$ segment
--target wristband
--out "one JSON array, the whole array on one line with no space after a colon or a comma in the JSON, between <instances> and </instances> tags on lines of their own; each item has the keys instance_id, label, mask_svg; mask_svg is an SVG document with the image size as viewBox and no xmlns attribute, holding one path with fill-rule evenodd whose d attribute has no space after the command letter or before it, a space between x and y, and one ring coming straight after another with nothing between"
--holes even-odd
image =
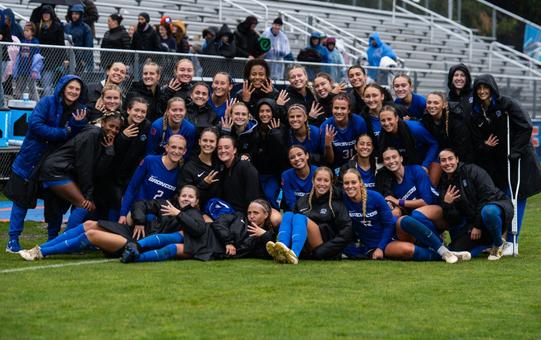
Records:
<instances>
[{"instance_id":1,"label":"wristband","mask_svg":"<svg viewBox=\"0 0 541 340\"><path fill-rule=\"evenodd\" d=\"M399 206L401 207L405 207L405 200L403 199L399 199Z\"/></svg>"}]
</instances>

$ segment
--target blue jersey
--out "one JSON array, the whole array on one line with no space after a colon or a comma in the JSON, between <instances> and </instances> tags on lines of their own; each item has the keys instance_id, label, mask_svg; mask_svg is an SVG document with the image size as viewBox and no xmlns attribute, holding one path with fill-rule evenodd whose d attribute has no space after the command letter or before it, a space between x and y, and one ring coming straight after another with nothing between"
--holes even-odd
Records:
<instances>
[{"instance_id":1,"label":"blue jersey","mask_svg":"<svg viewBox=\"0 0 541 340\"><path fill-rule=\"evenodd\" d=\"M147 144L147 155L162 155L165 150L165 146L167 143L169 138L173 135L173 130L168 126L164 135L163 126L163 116L154 121L150 129ZM186 119L183 119L179 130L177 134L182 135L186 139L187 145L187 150L185 156L186 159L195 142L196 136L196 129L194 125Z\"/></svg>"},{"instance_id":2,"label":"blue jersey","mask_svg":"<svg viewBox=\"0 0 541 340\"><path fill-rule=\"evenodd\" d=\"M404 167L404 177L401 184L396 183L393 187L393 194L395 198L407 200L422 199L429 205L432 204L438 204L439 193L432 187L427 173L420 165L409 165Z\"/></svg>"},{"instance_id":3,"label":"blue jersey","mask_svg":"<svg viewBox=\"0 0 541 340\"><path fill-rule=\"evenodd\" d=\"M334 160L332 166L333 169L338 168L349 161L355 154L355 145L358 137L363 134L367 133L367 128L365 120L361 116L351 113L347 127L343 128L340 128L336 125L334 117L327 118L320 128L322 148L323 151L325 147L325 133L327 124L335 128L336 134L332 143L334 154Z\"/></svg>"},{"instance_id":4,"label":"blue jersey","mask_svg":"<svg viewBox=\"0 0 541 340\"><path fill-rule=\"evenodd\" d=\"M312 188L312 178L315 171L317 167L311 164L309 175L304 179L300 179L293 168L287 170L282 173L281 180L282 188L283 192L283 196L286 202L287 209L292 211L298 198L308 195Z\"/></svg>"},{"instance_id":5,"label":"blue jersey","mask_svg":"<svg viewBox=\"0 0 541 340\"><path fill-rule=\"evenodd\" d=\"M381 129L381 124L379 118L380 117L375 117L371 115L370 116L370 120L372 125L372 129L375 137L378 137L380 133Z\"/></svg>"},{"instance_id":6,"label":"blue jersey","mask_svg":"<svg viewBox=\"0 0 541 340\"><path fill-rule=\"evenodd\" d=\"M371 190L367 190L366 215L364 219L363 216L362 202L357 203L352 201L344 192L343 196L343 200L352 221L352 225L356 236L361 242L366 249L374 249L378 248L384 250L386 246L391 240L394 233L395 220L389 207L383 196L379 193Z\"/></svg>"},{"instance_id":7,"label":"blue jersey","mask_svg":"<svg viewBox=\"0 0 541 340\"><path fill-rule=\"evenodd\" d=\"M172 197L176 189L179 170L177 167L169 171L163 163L161 155L149 155L144 158L139 165L130 181L122 200L121 205L120 216L126 216L130 210L133 203L140 200L160 199L168 199Z\"/></svg>"},{"instance_id":8,"label":"blue jersey","mask_svg":"<svg viewBox=\"0 0 541 340\"><path fill-rule=\"evenodd\" d=\"M318 127L312 125L308 125L309 131L309 138L305 138L303 142L298 141L295 136L292 130L289 130L288 147L295 145L300 145L304 147L309 153L321 153L320 144L321 142L320 131Z\"/></svg>"},{"instance_id":9,"label":"blue jersey","mask_svg":"<svg viewBox=\"0 0 541 340\"><path fill-rule=\"evenodd\" d=\"M375 170L371 168L372 169L366 170L366 171L361 168L357 162L356 164L356 168L359 172L361 175L361 177L365 187L370 189L374 189L376 181L375 176Z\"/></svg>"},{"instance_id":10,"label":"blue jersey","mask_svg":"<svg viewBox=\"0 0 541 340\"><path fill-rule=\"evenodd\" d=\"M227 108L227 101L223 103L223 104L219 106L215 106L215 105L212 100L211 96L209 96L208 103L213 111L216 113L217 117L218 121L219 120L223 117L224 117L226 108Z\"/></svg>"},{"instance_id":11,"label":"blue jersey","mask_svg":"<svg viewBox=\"0 0 541 340\"><path fill-rule=\"evenodd\" d=\"M395 99L395 103L400 105L407 106L407 110L408 114L411 118L416 120L420 120L424 113L426 108L426 101L425 97L422 96L415 93L413 93L412 96L412 100L409 106L400 99L399 98Z\"/></svg>"},{"instance_id":12,"label":"blue jersey","mask_svg":"<svg viewBox=\"0 0 541 340\"><path fill-rule=\"evenodd\" d=\"M432 162L439 162L437 157L439 150L439 146L437 141L428 130L424 127L422 123L418 121L406 120L404 122L410 131L415 140L415 147L418 152L425 155L421 165L428 169ZM395 147L402 155L406 154L406 150L400 138L394 137L390 137L391 146Z\"/></svg>"}]
</instances>

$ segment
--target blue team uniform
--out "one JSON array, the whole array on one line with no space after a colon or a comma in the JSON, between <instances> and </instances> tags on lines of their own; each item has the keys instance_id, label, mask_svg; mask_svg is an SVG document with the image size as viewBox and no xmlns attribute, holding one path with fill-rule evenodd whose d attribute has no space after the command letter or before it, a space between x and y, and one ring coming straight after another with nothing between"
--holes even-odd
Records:
<instances>
[{"instance_id":1,"label":"blue team uniform","mask_svg":"<svg viewBox=\"0 0 541 340\"><path fill-rule=\"evenodd\" d=\"M410 120L403 121L409 129L415 140L415 147L418 152L425 155L421 165L428 169L432 162L438 162L438 158L439 146L437 141L431 134L422 124L421 122ZM401 154L405 154L406 151L400 139L395 137L391 137L392 144Z\"/></svg>"},{"instance_id":2,"label":"blue team uniform","mask_svg":"<svg viewBox=\"0 0 541 340\"><path fill-rule=\"evenodd\" d=\"M367 127L364 118L355 114L351 114L346 128L340 128L336 125L334 117L327 118L320 128L321 138L321 147L323 151L325 147L325 133L327 124L335 128L336 135L332 143L334 154L334 160L332 166L333 169L339 168L355 155L355 145L358 137L363 134L367 133Z\"/></svg>"},{"instance_id":3,"label":"blue team uniform","mask_svg":"<svg viewBox=\"0 0 541 340\"><path fill-rule=\"evenodd\" d=\"M412 100L410 105L409 106L400 99L396 98L394 102L397 104L404 105L402 106L407 106L407 111L409 116L413 119L420 120L424 113L426 108L426 98L422 96L415 93L413 93L412 96Z\"/></svg>"},{"instance_id":4,"label":"blue team uniform","mask_svg":"<svg viewBox=\"0 0 541 340\"><path fill-rule=\"evenodd\" d=\"M354 232L360 243L359 245L350 245L343 252L352 258L367 256L374 250L378 248L384 250L393 237L395 228L395 220L389 207L383 196L379 193L371 190L367 190L366 215L364 223L363 216L362 202L357 203L352 201L344 192L343 197L343 201L348 210L348 213L351 219Z\"/></svg>"},{"instance_id":5,"label":"blue team uniform","mask_svg":"<svg viewBox=\"0 0 541 340\"><path fill-rule=\"evenodd\" d=\"M163 136L163 117L154 121L150 129L147 144L147 155L160 155L164 153L166 144L173 133L169 126L165 131L165 136ZM178 134L183 136L186 140L187 144L187 150L185 158L187 158L195 142L196 136L196 129L194 125L186 119L183 119Z\"/></svg>"},{"instance_id":6,"label":"blue team uniform","mask_svg":"<svg viewBox=\"0 0 541 340\"><path fill-rule=\"evenodd\" d=\"M361 168L357 162L356 164L356 168L359 172L360 174L365 187L370 189L374 189L375 187L376 181L375 172L372 168L366 171Z\"/></svg>"},{"instance_id":7,"label":"blue team uniform","mask_svg":"<svg viewBox=\"0 0 541 340\"><path fill-rule=\"evenodd\" d=\"M300 145L304 147L310 154L316 153L317 154L321 153L321 140L320 131L318 127L312 125L308 125L309 131L309 138L305 138L303 142L298 141L295 137L294 133L290 129L287 144L288 148L294 145Z\"/></svg>"},{"instance_id":8,"label":"blue team uniform","mask_svg":"<svg viewBox=\"0 0 541 340\"><path fill-rule=\"evenodd\" d=\"M310 172L306 179L303 180L298 177L293 168L287 170L282 173L281 179L283 194L283 198L285 199L287 208L288 210L293 211L297 199L306 195L311 191L312 187L312 179L314 174L317 167L311 164L310 168Z\"/></svg>"},{"instance_id":9,"label":"blue team uniform","mask_svg":"<svg viewBox=\"0 0 541 340\"><path fill-rule=\"evenodd\" d=\"M370 120L372 125L372 129L375 137L378 137L380 133L381 129L381 124L379 118L380 117L375 117L371 115L370 116Z\"/></svg>"},{"instance_id":10,"label":"blue team uniform","mask_svg":"<svg viewBox=\"0 0 541 340\"><path fill-rule=\"evenodd\" d=\"M144 158L139 165L130 181L122 200L121 205L120 216L126 216L130 210L133 203L140 200L163 199L168 199L172 197L176 189L179 171L178 167L168 171L163 163L160 155L149 155Z\"/></svg>"},{"instance_id":11,"label":"blue team uniform","mask_svg":"<svg viewBox=\"0 0 541 340\"><path fill-rule=\"evenodd\" d=\"M434 204L438 204L439 198L439 194L431 185L428 175L422 167L418 165L409 165L404 167L404 177L402 183L398 184L398 183L393 186L393 195L398 199L411 200L418 199L422 199L429 205Z\"/></svg>"},{"instance_id":12,"label":"blue team uniform","mask_svg":"<svg viewBox=\"0 0 541 340\"><path fill-rule=\"evenodd\" d=\"M208 103L213 111L215 112L218 120L220 120L223 116L224 118L226 107L227 109L227 101L223 103L223 104L219 106L215 106L215 105L212 100L211 96L209 96Z\"/></svg>"}]
</instances>

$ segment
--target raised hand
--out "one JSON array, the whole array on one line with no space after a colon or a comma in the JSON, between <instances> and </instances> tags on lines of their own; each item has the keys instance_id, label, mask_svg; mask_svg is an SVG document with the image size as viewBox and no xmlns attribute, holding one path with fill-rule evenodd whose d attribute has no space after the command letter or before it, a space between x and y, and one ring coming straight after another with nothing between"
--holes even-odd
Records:
<instances>
[{"instance_id":1,"label":"raised hand","mask_svg":"<svg viewBox=\"0 0 541 340\"><path fill-rule=\"evenodd\" d=\"M336 94L342 93L346 92L347 84L343 82L342 82L334 85L333 90L332 88L331 93Z\"/></svg>"},{"instance_id":2,"label":"raised hand","mask_svg":"<svg viewBox=\"0 0 541 340\"><path fill-rule=\"evenodd\" d=\"M172 90L176 92L180 90L182 87L182 83L175 78L172 78L168 84L168 87Z\"/></svg>"},{"instance_id":3,"label":"raised hand","mask_svg":"<svg viewBox=\"0 0 541 340\"><path fill-rule=\"evenodd\" d=\"M221 124L223 129L229 130L232 128L233 124L233 119L229 116L227 117L225 116L221 118Z\"/></svg>"},{"instance_id":4,"label":"raised hand","mask_svg":"<svg viewBox=\"0 0 541 340\"><path fill-rule=\"evenodd\" d=\"M219 174L219 172L215 170L211 170L209 173L203 180L206 184L211 185L211 184L216 182L219 181L219 180L220 179L215 177Z\"/></svg>"},{"instance_id":5,"label":"raised hand","mask_svg":"<svg viewBox=\"0 0 541 340\"><path fill-rule=\"evenodd\" d=\"M263 82L261 90L265 93L272 93L273 91L273 85L272 80L267 78L267 80Z\"/></svg>"},{"instance_id":6,"label":"raised hand","mask_svg":"<svg viewBox=\"0 0 541 340\"><path fill-rule=\"evenodd\" d=\"M73 113L72 114L73 118L77 121L81 121L85 119L87 114L87 110L85 109L78 109Z\"/></svg>"},{"instance_id":7,"label":"raised hand","mask_svg":"<svg viewBox=\"0 0 541 340\"><path fill-rule=\"evenodd\" d=\"M229 118L231 113L232 107L234 104L238 102L239 101L235 98L229 99L231 100L226 101L226 109L224 113L224 117Z\"/></svg>"},{"instance_id":8,"label":"raised hand","mask_svg":"<svg viewBox=\"0 0 541 340\"><path fill-rule=\"evenodd\" d=\"M277 118L273 118L272 120L271 118L270 124L270 128L272 129L279 128L280 126L280 120Z\"/></svg>"},{"instance_id":9,"label":"raised hand","mask_svg":"<svg viewBox=\"0 0 541 340\"><path fill-rule=\"evenodd\" d=\"M276 100L276 104L280 106L283 106L289 102L290 100L288 92L285 90L281 90L279 93L278 97Z\"/></svg>"},{"instance_id":10,"label":"raised hand","mask_svg":"<svg viewBox=\"0 0 541 340\"><path fill-rule=\"evenodd\" d=\"M460 198L460 191L455 187L457 186L450 185L447 190L444 197L444 202L448 204L451 204Z\"/></svg>"},{"instance_id":11,"label":"raised hand","mask_svg":"<svg viewBox=\"0 0 541 340\"><path fill-rule=\"evenodd\" d=\"M337 133L332 125L326 125L325 130L325 145L327 146L331 146Z\"/></svg>"},{"instance_id":12,"label":"raised hand","mask_svg":"<svg viewBox=\"0 0 541 340\"><path fill-rule=\"evenodd\" d=\"M492 147L494 147L498 145L499 144L499 140L498 137L493 134L490 134L490 135L486 141L484 142L487 146Z\"/></svg>"},{"instance_id":13,"label":"raised hand","mask_svg":"<svg viewBox=\"0 0 541 340\"><path fill-rule=\"evenodd\" d=\"M318 103L314 101L312 104L311 109L308 115L312 118L315 119L324 114L324 110L322 106Z\"/></svg>"},{"instance_id":14,"label":"raised hand","mask_svg":"<svg viewBox=\"0 0 541 340\"><path fill-rule=\"evenodd\" d=\"M131 138L137 136L139 131L138 125L136 124L131 124L123 130L122 134L128 138Z\"/></svg>"},{"instance_id":15,"label":"raised hand","mask_svg":"<svg viewBox=\"0 0 541 340\"><path fill-rule=\"evenodd\" d=\"M167 204L161 205L161 212L163 216L177 216L181 211L175 207L167 200L166 203Z\"/></svg>"},{"instance_id":16,"label":"raised hand","mask_svg":"<svg viewBox=\"0 0 541 340\"><path fill-rule=\"evenodd\" d=\"M255 89L253 86L253 84L249 84L248 80L245 80L243 84L242 93L242 98L243 102L249 102L251 98L252 93L256 90Z\"/></svg>"}]
</instances>

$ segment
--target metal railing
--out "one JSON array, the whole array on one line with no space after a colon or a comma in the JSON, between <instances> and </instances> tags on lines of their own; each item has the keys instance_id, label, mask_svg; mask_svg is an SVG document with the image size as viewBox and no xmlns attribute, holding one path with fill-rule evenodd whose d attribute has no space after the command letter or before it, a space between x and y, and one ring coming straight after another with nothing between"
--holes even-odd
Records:
<instances>
[{"instance_id":1,"label":"metal railing","mask_svg":"<svg viewBox=\"0 0 541 340\"><path fill-rule=\"evenodd\" d=\"M541 68L537 70L534 70L534 66L541 67L541 63L541 62L523 53L519 52L512 48L495 41L490 44L489 65L489 71L492 71L492 63L493 55L496 55L517 66L530 72L530 75L534 74L541 77ZM507 51L511 53L515 56L519 58L525 59L529 66L527 66L510 58L495 50L497 48Z\"/></svg>"},{"instance_id":2,"label":"metal railing","mask_svg":"<svg viewBox=\"0 0 541 340\"><path fill-rule=\"evenodd\" d=\"M321 23L327 27L327 29L331 29L335 32L339 33L341 38L344 39L348 38L351 39L351 45L356 48L356 43L361 43L359 44L363 47L368 47L368 42L359 38L350 32L344 29L339 27L332 23L320 17L315 15L311 15L312 18L317 21Z\"/></svg>"},{"instance_id":3,"label":"metal railing","mask_svg":"<svg viewBox=\"0 0 541 340\"><path fill-rule=\"evenodd\" d=\"M264 18L260 15L231 0L220 0L219 3L219 21L223 23L223 14L222 16L223 8L223 4L221 3L225 2L245 12L257 17L259 19L264 19L265 26L269 25L268 24L268 6L265 4L259 1L255 0L250 0L249 3L253 3L258 5L264 8L265 14Z\"/></svg>"},{"instance_id":4,"label":"metal railing","mask_svg":"<svg viewBox=\"0 0 541 340\"><path fill-rule=\"evenodd\" d=\"M395 15L397 9L409 14L414 15L423 21L429 23L430 25L431 41L433 41L433 31L432 27L436 27L448 33L453 35L466 42L469 42L469 60L472 61L473 57L473 31L469 28L457 23L454 21L445 17L422 6L421 6L414 2L409 0L400 0L404 3L415 8L424 12L430 17L429 21L422 16L415 14L396 4L396 0L393 0L393 9L392 13L393 23L395 23ZM444 27L434 22L434 17L440 20L448 23L455 27L459 30L467 33L469 37L469 40L463 36Z\"/></svg>"},{"instance_id":5,"label":"metal railing","mask_svg":"<svg viewBox=\"0 0 541 340\"><path fill-rule=\"evenodd\" d=\"M482 4L491 8L493 12L492 17L493 18L492 23L492 28L493 38L496 38L496 29L497 25L496 12L498 12L506 15L524 23L534 27L539 30L541 30L541 26L522 17L504 9L484 0L476 0L477 2Z\"/></svg>"},{"instance_id":6,"label":"metal railing","mask_svg":"<svg viewBox=\"0 0 541 340\"><path fill-rule=\"evenodd\" d=\"M14 14L14 15L17 19L25 21L29 21L29 18L24 16L20 14L15 11L12 10ZM4 5L0 4L0 9L2 9L4 10L9 8Z\"/></svg>"}]
</instances>

